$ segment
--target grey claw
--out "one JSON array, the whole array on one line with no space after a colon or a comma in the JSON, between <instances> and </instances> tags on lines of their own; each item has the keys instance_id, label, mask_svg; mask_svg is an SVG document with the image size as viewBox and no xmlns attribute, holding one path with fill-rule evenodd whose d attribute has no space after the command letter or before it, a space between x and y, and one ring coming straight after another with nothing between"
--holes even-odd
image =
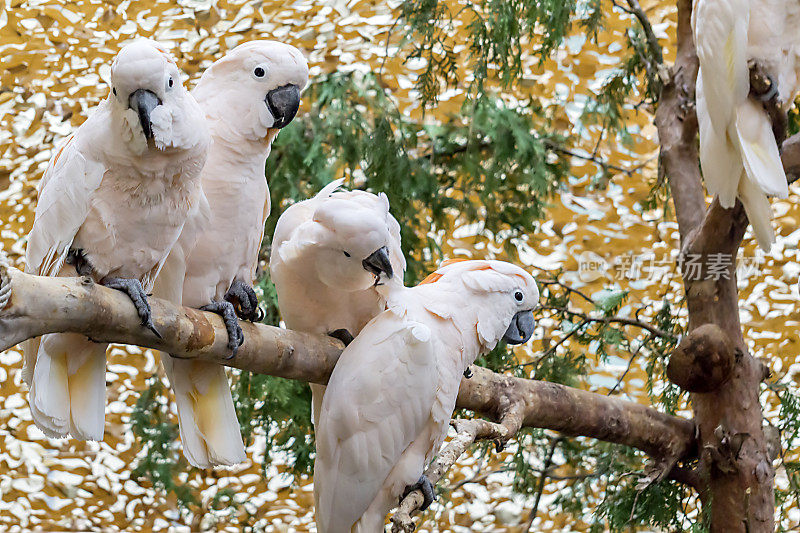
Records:
<instances>
[{"instance_id":1,"label":"grey claw","mask_svg":"<svg viewBox=\"0 0 800 533\"><path fill-rule=\"evenodd\" d=\"M234 305L235 312L240 318L250 321L258 321L259 311L257 295L251 286L239 280L235 280L224 296L224 299Z\"/></svg>"},{"instance_id":2,"label":"grey claw","mask_svg":"<svg viewBox=\"0 0 800 533\"><path fill-rule=\"evenodd\" d=\"M158 339L163 340L163 337L155 327L151 319L146 325L145 323L145 327L151 331Z\"/></svg>"},{"instance_id":3,"label":"grey claw","mask_svg":"<svg viewBox=\"0 0 800 533\"><path fill-rule=\"evenodd\" d=\"M216 301L202 307L201 310L217 313L223 318L228 336L228 347L231 351L231 355L225 358L228 360L233 358L244 341L243 331L239 325L234 306L230 301Z\"/></svg>"},{"instance_id":4,"label":"grey claw","mask_svg":"<svg viewBox=\"0 0 800 533\"><path fill-rule=\"evenodd\" d=\"M418 489L423 493L423 504L420 508L420 512L426 510L436 498L433 485L424 473L415 484L407 486L399 501L401 501L411 492Z\"/></svg>"},{"instance_id":5,"label":"grey claw","mask_svg":"<svg viewBox=\"0 0 800 533\"><path fill-rule=\"evenodd\" d=\"M328 333L328 337L329 336L336 339L341 341L345 346L345 347L349 345L354 339L353 335L346 329L342 328Z\"/></svg>"},{"instance_id":6,"label":"grey claw","mask_svg":"<svg viewBox=\"0 0 800 533\"><path fill-rule=\"evenodd\" d=\"M141 325L153 332L159 339L163 339L162 335L157 331L152 321L152 315L150 306L147 300L147 296L144 291L140 281L136 279L120 278L104 278L100 283L105 286L125 293L130 298L136 309L139 317L141 321Z\"/></svg>"}]
</instances>

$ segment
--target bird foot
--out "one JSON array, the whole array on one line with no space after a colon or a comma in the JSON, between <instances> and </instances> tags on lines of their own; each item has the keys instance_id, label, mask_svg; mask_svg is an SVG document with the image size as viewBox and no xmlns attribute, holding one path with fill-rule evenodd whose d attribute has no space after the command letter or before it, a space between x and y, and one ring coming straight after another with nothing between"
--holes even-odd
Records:
<instances>
[{"instance_id":1,"label":"bird foot","mask_svg":"<svg viewBox=\"0 0 800 533\"><path fill-rule=\"evenodd\" d=\"M100 283L105 286L125 293L132 301L141 320L141 324L152 332L159 339L164 338L156 329L153 323L152 318L151 309L140 281L136 279L122 278L104 278Z\"/></svg>"},{"instance_id":2,"label":"bird foot","mask_svg":"<svg viewBox=\"0 0 800 533\"><path fill-rule=\"evenodd\" d=\"M234 306L230 301L215 301L199 309L219 314L223 318L228 336L228 342L227 346L231 351L231 355L225 358L229 360L235 357L239 347L244 341L243 333L238 321Z\"/></svg>"},{"instance_id":3,"label":"bird foot","mask_svg":"<svg viewBox=\"0 0 800 533\"><path fill-rule=\"evenodd\" d=\"M422 492L424 500L422 506L420 507L420 511L426 510L436 498L433 485L424 473L415 484L407 486L400 499L401 502L407 495L415 490L419 490Z\"/></svg>"},{"instance_id":4,"label":"bird foot","mask_svg":"<svg viewBox=\"0 0 800 533\"><path fill-rule=\"evenodd\" d=\"M469 366L464 370L463 374L464 378L469 379L474 375Z\"/></svg>"},{"instance_id":5,"label":"bird foot","mask_svg":"<svg viewBox=\"0 0 800 533\"><path fill-rule=\"evenodd\" d=\"M328 336L340 340L345 346L345 347L349 345L354 339L353 335L346 329L342 328L343 329L338 329L329 333L328 332Z\"/></svg>"},{"instance_id":6,"label":"bird foot","mask_svg":"<svg viewBox=\"0 0 800 533\"><path fill-rule=\"evenodd\" d=\"M264 318L264 313L258 306L258 299L253 287L239 280L235 280L224 296L224 300L230 302L234 307L236 313L241 319L253 322L258 322Z\"/></svg>"}]
</instances>

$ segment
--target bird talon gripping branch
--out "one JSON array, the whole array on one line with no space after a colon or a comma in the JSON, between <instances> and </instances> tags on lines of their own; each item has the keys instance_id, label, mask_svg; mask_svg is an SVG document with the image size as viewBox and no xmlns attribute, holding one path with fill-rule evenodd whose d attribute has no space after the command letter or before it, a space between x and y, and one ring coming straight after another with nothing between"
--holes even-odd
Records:
<instances>
[{"instance_id":1,"label":"bird talon gripping branch","mask_svg":"<svg viewBox=\"0 0 800 533\"><path fill-rule=\"evenodd\" d=\"M123 292L129 296L135 307L140 318L142 326L153 332L159 339L163 338L156 329L152 321L152 315L150 306L147 300L147 296L143 288L141 283L138 279L116 278L104 278L100 283L107 287Z\"/></svg>"},{"instance_id":2,"label":"bird talon gripping branch","mask_svg":"<svg viewBox=\"0 0 800 533\"><path fill-rule=\"evenodd\" d=\"M259 314L258 299L253 287L240 280L234 280L224 297L225 300L233 304L237 315L242 319L253 322L259 321ZM261 318L264 318L262 313Z\"/></svg>"},{"instance_id":3,"label":"bird talon gripping branch","mask_svg":"<svg viewBox=\"0 0 800 533\"><path fill-rule=\"evenodd\" d=\"M432 503L436 500L436 496L434 486L425 474L422 474L418 481L415 484L407 486L399 499L399 503L409 495L412 491L419 490L423 495L423 503L420 507L420 511L424 511L429 508Z\"/></svg>"},{"instance_id":4,"label":"bird talon gripping branch","mask_svg":"<svg viewBox=\"0 0 800 533\"><path fill-rule=\"evenodd\" d=\"M224 321L229 340L227 345L231 352L230 356L226 357L226 361L233 358L244 341L243 333L238 321L234 307L229 301L216 301L200 308L201 310L215 313L220 315Z\"/></svg>"}]
</instances>

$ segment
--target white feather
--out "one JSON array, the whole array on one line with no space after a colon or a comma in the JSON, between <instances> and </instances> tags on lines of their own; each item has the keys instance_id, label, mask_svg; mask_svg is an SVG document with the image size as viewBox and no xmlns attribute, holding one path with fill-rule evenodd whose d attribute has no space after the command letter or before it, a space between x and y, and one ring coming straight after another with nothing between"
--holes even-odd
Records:
<instances>
[{"instance_id":1,"label":"white feather","mask_svg":"<svg viewBox=\"0 0 800 533\"><path fill-rule=\"evenodd\" d=\"M464 369L480 354L492 349L517 313L537 306L538 290L532 277L519 267L496 261L465 261L439 268L431 281L409 289L396 282L384 285L379 289L388 301L388 308L367 324L342 354L331 376L321 407L316 431L317 445L314 481L317 525L320 533L374 532L382 529L387 511L397 503L405 488L418 480L444 440ZM523 302L514 295L517 291L523 292Z\"/></svg>"},{"instance_id":2,"label":"white feather","mask_svg":"<svg viewBox=\"0 0 800 533\"><path fill-rule=\"evenodd\" d=\"M266 219L270 211L270 198L264 171L267 158L278 130L271 127L274 122L265 100L270 90L290 84L303 88L307 84L308 68L305 60L295 47L272 41L254 41L238 46L210 66L203 74L193 93L202 107L213 137L208 159L202 173L203 196L199 207L191 217L156 283L156 293L177 303L197 308L222 299L235 280L253 284ZM232 465L244 461L246 456L227 377L221 366L211 363L176 360L165 354L162 361L175 395L184 454L193 466L204 468L219 465ZM259 65L267 74L262 78L253 78L253 69Z\"/></svg>"},{"instance_id":3,"label":"white feather","mask_svg":"<svg viewBox=\"0 0 800 533\"><path fill-rule=\"evenodd\" d=\"M35 219L28 241L25 271L48 276L76 276L75 268L64 263L70 248L82 251L97 282L107 277L138 278L147 289L179 235L199 188L199 172L205 160L208 138L199 107L180 84L167 92L164 81L170 76L180 79L174 61L152 41L142 40L123 47L112 68L112 82L115 90L56 151L41 182ZM29 401L35 423L49 436L102 440L105 399L105 346L74 334L54 334L26 342L23 377L30 386ZM142 88L158 95L171 120L162 119L153 129L173 149L168 152L148 147L140 124L136 132L128 121L128 94Z\"/></svg>"}]
</instances>

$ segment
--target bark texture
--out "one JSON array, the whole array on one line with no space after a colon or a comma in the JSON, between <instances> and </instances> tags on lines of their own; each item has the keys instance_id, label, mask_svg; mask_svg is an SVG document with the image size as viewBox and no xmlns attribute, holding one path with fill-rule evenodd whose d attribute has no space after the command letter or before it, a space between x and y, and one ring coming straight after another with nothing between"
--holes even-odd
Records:
<instances>
[{"instance_id":1,"label":"bark texture","mask_svg":"<svg viewBox=\"0 0 800 533\"><path fill-rule=\"evenodd\" d=\"M245 340L234 359L228 359L227 336L222 320L218 315L175 305L155 298L150 299L154 324L162 336L162 340L142 326L130 299L120 292L95 284L88 278L58 278L34 276L0 264L0 352L27 339L53 332L77 332L98 341L131 344L161 350L179 357L209 361L254 372L325 385L343 348L340 342L329 337L306 334L255 323L242 322ZM510 437L522 426L552 429L569 435L590 437L635 447L659 459L690 457L695 450L694 425L691 421L667 415L645 406L556 384L505 376L480 367L473 367L473 377L462 380L457 406L500 421L504 428L504 438Z\"/></svg>"},{"instance_id":2,"label":"bark texture","mask_svg":"<svg viewBox=\"0 0 800 533\"><path fill-rule=\"evenodd\" d=\"M727 254L735 258L747 226L747 220L740 202L732 209L723 209L716 200L707 208L696 150L697 122L694 107L694 90L698 64L690 26L691 0L678 0L677 58L668 82L663 88L656 115L656 124L661 142L661 164L669 182L682 240L682 257L699 257L703 267L700 272L683 272L689 315L689 332L711 323L725 334L736 355L731 377L715 390L705 393L694 393L691 397L699 434L701 476L707 483L703 500L709 502L712 532L768 532L774 529L773 466L767 454L767 447L762 428L762 412L758 397L759 385L764 376L763 367L747 350L739 321L735 266L731 264L725 277L706 276L706 265L712 254ZM795 168L796 162L784 157L788 168Z\"/></svg>"}]
</instances>

